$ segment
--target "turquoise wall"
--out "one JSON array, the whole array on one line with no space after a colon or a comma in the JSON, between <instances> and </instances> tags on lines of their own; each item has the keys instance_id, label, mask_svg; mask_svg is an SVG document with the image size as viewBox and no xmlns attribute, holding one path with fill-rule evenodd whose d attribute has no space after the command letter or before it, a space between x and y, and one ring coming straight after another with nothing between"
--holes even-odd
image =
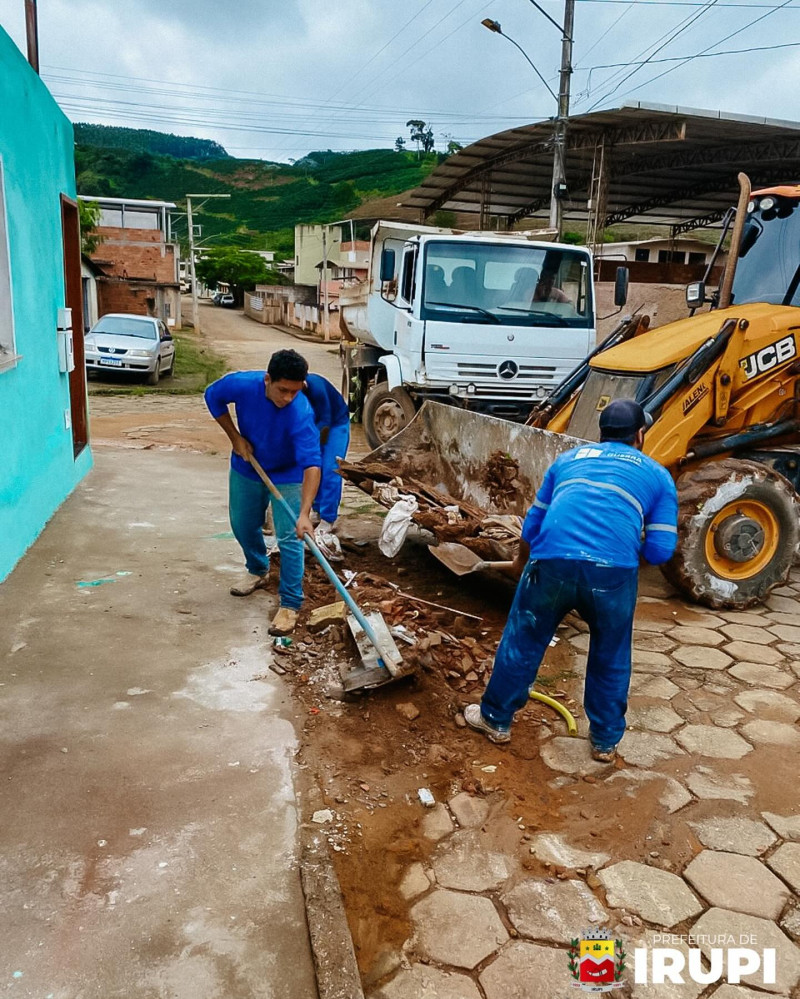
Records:
<instances>
[{"instance_id":1,"label":"turquoise wall","mask_svg":"<svg viewBox=\"0 0 800 999\"><path fill-rule=\"evenodd\" d=\"M2 161L11 271L12 296L17 354L22 356L16 367L0 371L0 414L5 429L0 435L0 581L4 579L44 527L51 516L92 465L88 447L74 460L71 430L65 427L65 413L70 407L68 376L59 372L56 333L58 308L65 304L60 194L75 198L75 186L72 126L8 35L0 27L0 157Z\"/></svg>"}]
</instances>

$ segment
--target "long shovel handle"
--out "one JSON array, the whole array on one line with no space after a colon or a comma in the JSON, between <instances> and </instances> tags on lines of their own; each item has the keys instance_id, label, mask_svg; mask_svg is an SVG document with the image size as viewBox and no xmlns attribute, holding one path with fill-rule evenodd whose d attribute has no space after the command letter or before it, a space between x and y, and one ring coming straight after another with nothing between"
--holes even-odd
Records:
<instances>
[{"instance_id":1,"label":"long shovel handle","mask_svg":"<svg viewBox=\"0 0 800 999\"><path fill-rule=\"evenodd\" d=\"M372 627L321 551L312 537L306 532L303 539L319 563L326 575L346 604L368 639L378 653L381 661L384 653ZM297 517L289 504L268 476L254 456L249 459L251 464L275 500L280 503L294 524L297 525Z\"/></svg>"}]
</instances>

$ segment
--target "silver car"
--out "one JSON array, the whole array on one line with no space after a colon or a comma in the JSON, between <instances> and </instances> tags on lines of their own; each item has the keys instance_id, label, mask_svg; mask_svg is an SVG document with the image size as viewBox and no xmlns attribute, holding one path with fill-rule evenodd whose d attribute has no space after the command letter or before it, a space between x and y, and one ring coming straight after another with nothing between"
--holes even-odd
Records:
<instances>
[{"instance_id":1,"label":"silver car","mask_svg":"<svg viewBox=\"0 0 800 999\"><path fill-rule=\"evenodd\" d=\"M115 370L130 374L147 375L147 384L154 385L158 383L160 376L171 376L174 370L175 356L175 347L172 336L163 321L157 318L131 314L108 314L99 319L86 335L84 343L86 368L88 372Z\"/></svg>"}]
</instances>

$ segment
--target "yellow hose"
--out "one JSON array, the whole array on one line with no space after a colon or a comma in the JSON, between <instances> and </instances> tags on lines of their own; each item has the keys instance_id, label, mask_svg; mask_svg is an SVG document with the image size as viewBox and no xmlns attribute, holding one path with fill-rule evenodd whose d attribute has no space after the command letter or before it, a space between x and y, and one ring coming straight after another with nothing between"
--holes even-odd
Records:
<instances>
[{"instance_id":1,"label":"yellow hose","mask_svg":"<svg viewBox=\"0 0 800 999\"><path fill-rule=\"evenodd\" d=\"M552 708L563 717L566 722L569 736L577 736L578 732L577 725L573 716L565 706L557 700L546 695L531 690L528 696L532 699L547 705Z\"/></svg>"}]
</instances>

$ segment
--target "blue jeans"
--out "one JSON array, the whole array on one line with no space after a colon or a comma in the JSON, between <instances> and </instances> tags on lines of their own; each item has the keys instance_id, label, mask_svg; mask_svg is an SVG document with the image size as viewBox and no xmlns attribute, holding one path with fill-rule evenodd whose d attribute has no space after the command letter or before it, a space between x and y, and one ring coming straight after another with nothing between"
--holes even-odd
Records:
<instances>
[{"instance_id":1,"label":"blue jeans","mask_svg":"<svg viewBox=\"0 0 800 999\"><path fill-rule=\"evenodd\" d=\"M625 716L631 671L631 643L639 569L606 567L584 560L553 559L530 562L523 572L495 659L494 669L481 703L482 715L496 728L508 731L515 712L525 705L545 652L560 622L569 611L576 610L589 626L590 638L584 693L584 707L589 721L591 742L604 750L617 745L625 732Z\"/></svg>"},{"instance_id":2,"label":"blue jeans","mask_svg":"<svg viewBox=\"0 0 800 999\"><path fill-rule=\"evenodd\" d=\"M229 514L232 531L243 551L248 572L257 575L266 575L270 567L262 528L271 499L269 491L260 480L252 480L231 468L229 480ZM295 525L279 502L273 505L273 517L280 554L280 575L279 588L280 606L299 610L303 601L304 543L296 537ZM301 483L279 484L279 490L297 517L300 511L302 487Z\"/></svg>"},{"instance_id":3,"label":"blue jeans","mask_svg":"<svg viewBox=\"0 0 800 999\"><path fill-rule=\"evenodd\" d=\"M321 446L321 482L313 506L322 520L334 523L338 516L344 481L338 471L337 458L345 458L350 438L350 427L347 423L343 425L329 427L327 441Z\"/></svg>"}]
</instances>

